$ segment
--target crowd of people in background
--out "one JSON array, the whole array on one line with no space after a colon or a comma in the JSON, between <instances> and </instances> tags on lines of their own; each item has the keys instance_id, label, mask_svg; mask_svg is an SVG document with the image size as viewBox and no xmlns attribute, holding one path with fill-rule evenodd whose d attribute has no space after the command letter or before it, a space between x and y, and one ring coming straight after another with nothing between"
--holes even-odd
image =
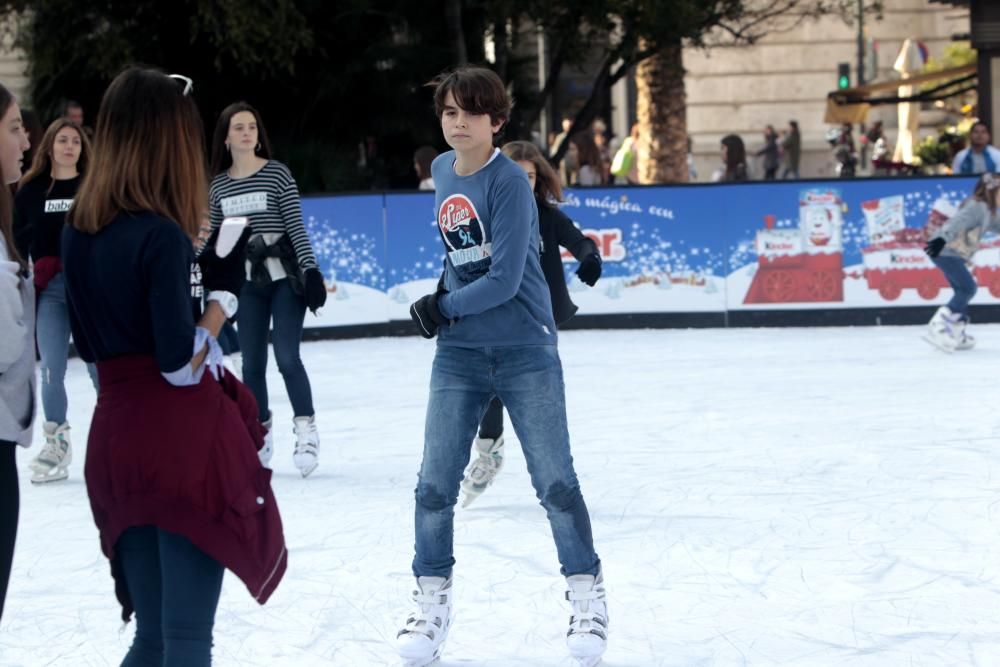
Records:
<instances>
[{"instance_id":1,"label":"crowd of people in background","mask_svg":"<svg viewBox=\"0 0 1000 667\"><path fill-rule=\"evenodd\" d=\"M551 133L543 140L537 137L536 145L548 155L564 187L640 184L638 155L642 144L639 123L632 124L628 135L622 138L614 136L603 119L596 119L588 129L570 134L574 120L568 115L562 118L560 131ZM796 180L802 178L803 138L798 121L791 118L783 129L766 124L759 144L749 146L739 134L731 133L721 138L719 145L719 164L710 174L711 182L737 182L755 180ZM832 151L833 176L848 178L863 173L876 176L917 174L920 170L912 165L893 162L883 121L875 121L855 134L855 127L848 123L832 127L824 136ZM957 148L951 166L951 173L965 175L1000 172L1000 150L992 145L988 125L978 121L971 128L967 147ZM428 166L439 151L430 146L422 146L414 153L414 169L420 182L420 189L434 189ZM691 140L688 136L687 145L688 182L698 181Z\"/></svg>"}]
</instances>

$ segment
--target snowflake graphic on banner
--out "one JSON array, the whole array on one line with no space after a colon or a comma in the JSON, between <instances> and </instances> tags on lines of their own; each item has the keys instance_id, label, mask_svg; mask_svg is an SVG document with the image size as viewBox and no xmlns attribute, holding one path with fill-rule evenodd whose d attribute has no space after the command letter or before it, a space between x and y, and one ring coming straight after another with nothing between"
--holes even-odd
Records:
<instances>
[{"instance_id":1,"label":"snowflake graphic on banner","mask_svg":"<svg viewBox=\"0 0 1000 667\"><path fill-rule=\"evenodd\" d=\"M613 274L621 276L653 276L659 274L673 276L712 276L725 267L722 255L712 248L699 244L694 244L689 248L685 240L664 239L658 227L648 227L634 221L626 233L626 243L629 251L623 261L606 264L605 269L614 267ZM575 263L566 267L568 278L576 268Z\"/></svg>"},{"instance_id":2,"label":"snowflake graphic on banner","mask_svg":"<svg viewBox=\"0 0 1000 667\"><path fill-rule=\"evenodd\" d=\"M362 285L381 290L385 290L385 271L380 258L376 239L366 234L354 232L346 234L336 228L327 220L320 220L311 215L305 221L306 228L312 242L319 266L328 282L345 282Z\"/></svg>"},{"instance_id":3,"label":"snowflake graphic on banner","mask_svg":"<svg viewBox=\"0 0 1000 667\"><path fill-rule=\"evenodd\" d=\"M436 222L432 219L429 223L429 233L426 241L415 248L418 257L409 265L399 268L390 268L389 273L390 281L394 284L398 284L431 278L437 278L441 274L445 255L442 248Z\"/></svg>"}]
</instances>

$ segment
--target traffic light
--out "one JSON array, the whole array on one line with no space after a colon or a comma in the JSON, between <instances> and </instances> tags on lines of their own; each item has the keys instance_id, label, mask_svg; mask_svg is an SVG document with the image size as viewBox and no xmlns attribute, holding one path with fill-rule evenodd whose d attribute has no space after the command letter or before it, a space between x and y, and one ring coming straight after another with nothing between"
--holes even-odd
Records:
<instances>
[{"instance_id":1,"label":"traffic light","mask_svg":"<svg viewBox=\"0 0 1000 667\"><path fill-rule=\"evenodd\" d=\"M837 85L840 90L846 89L850 87L850 64L842 62L838 64L838 81Z\"/></svg>"}]
</instances>

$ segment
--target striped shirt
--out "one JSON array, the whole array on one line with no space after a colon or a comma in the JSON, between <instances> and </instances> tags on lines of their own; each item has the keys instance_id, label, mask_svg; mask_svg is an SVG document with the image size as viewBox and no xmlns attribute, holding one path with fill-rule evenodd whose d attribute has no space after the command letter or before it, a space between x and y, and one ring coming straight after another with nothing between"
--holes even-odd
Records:
<instances>
[{"instance_id":1,"label":"striped shirt","mask_svg":"<svg viewBox=\"0 0 1000 667\"><path fill-rule=\"evenodd\" d=\"M253 236L263 235L268 244L276 242L282 234L287 234L295 250L299 266L303 270L318 266L302 217L300 200L297 185L288 168L280 162L271 159L259 171L248 177L234 179L225 171L212 180L209 193L211 228L216 230L227 217L247 216ZM285 276L277 261L267 260L274 280Z\"/></svg>"}]
</instances>

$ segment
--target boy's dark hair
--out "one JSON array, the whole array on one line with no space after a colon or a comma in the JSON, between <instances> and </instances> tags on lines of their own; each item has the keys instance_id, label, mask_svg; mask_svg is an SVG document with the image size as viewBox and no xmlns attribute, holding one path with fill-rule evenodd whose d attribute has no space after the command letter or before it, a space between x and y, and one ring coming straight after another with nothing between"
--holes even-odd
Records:
<instances>
[{"instance_id":1,"label":"boy's dark hair","mask_svg":"<svg viewBox=\"0 0 1000 667\"><path fill-rule=\"evenodd\" d=\"M489 114L492 123L504 123L509 119L513 104L500 77L494 72L486 68L474 66L464 66L449 72L443 73L427 84L435 88L434 97L435 112L439 119L444 111L446 93L451 92L457 105L462 109L473 114Z\"/></svg>"}]
</instances>

